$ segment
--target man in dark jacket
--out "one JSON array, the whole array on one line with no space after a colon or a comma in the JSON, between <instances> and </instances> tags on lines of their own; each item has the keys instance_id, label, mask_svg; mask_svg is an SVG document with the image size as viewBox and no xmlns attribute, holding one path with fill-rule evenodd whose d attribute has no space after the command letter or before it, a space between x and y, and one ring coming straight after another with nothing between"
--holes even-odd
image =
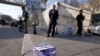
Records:
<instances>
[{"instance_id":1,"label":"man in dark jacket","mask_svg":"<svg viewBox=\"0 0 100 56\"><path fill-rule=\"evenodd\" d=\"M28 18L29 16L27 11L26 11L24 6L23 5L22 10L23 11L22 15L24 18L24 25L25 33L28 33L27 24Z\"/></svg>"},{"instance_id":2,"label":"man in dark jacket","mask_svg":"<svg viewBox=\"0 0 100 56\"><path fill-rule=\"evenodd\" d=\"M85 18L83 14L83 10L78 11L80 12L79 16L78 14L76 19L78 28L77 32L77 35L81 35L82 33L83 25L83 21Z\"/></svg>"},{"instance_id":3,"label":"man in dark jacket","mask_svg":"<svg viewBox=\"0 0 100 56\"><path fill-rule=\"evenodd\" d=\"M54 38L56 24L57 24L58 15L58 11L55 9L56 7L57 6L53 5L53 10L52 8L49 12L49 16L50 20L48 32L47 35L48 33L48 38L51 31L51 29L53 29L52 34L52 35Z\"/></svg>"}]
</instances>

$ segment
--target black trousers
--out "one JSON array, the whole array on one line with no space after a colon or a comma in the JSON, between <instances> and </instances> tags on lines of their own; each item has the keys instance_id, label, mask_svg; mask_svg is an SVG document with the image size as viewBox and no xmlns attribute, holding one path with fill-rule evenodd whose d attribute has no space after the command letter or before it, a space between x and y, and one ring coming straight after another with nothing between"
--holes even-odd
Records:
<instances>
[{"instance_id":1,"label":"black trousers","mask_svg":"<svg viewBox=\"0 0 100 56\"><path fill-rule=\"evenodd\" d=\"M83 22L78 22L77 25L78 27L77 34L81 35L82 33L83 26Z\"/></svg>"},{"instance_id":2,"label":"black trousers","mask_svg":"<svg viewBox=\"0 0 100 56\"><path fill-rule=\"evenodd\" d=\"M33 29L33 33L36 34L37 34L36 28L36 24L32 25Z\"/></svg>"},{"instance_id":3,"label":"black trousers","mask_svg":"<svg viewBox=\"0 0 100 56\"><path fill-rule=\"evenodd\" d=\"M27 21L24 21L24 27L25 33L28 33Z\"/></svg>"},{"instance_id":4,"label":"black trousers","mask_svg":"<svg viewBox=\"0 0 100 56\"><path fill-rule=\"evenodd\" d=\"M24 30L24 25L22 21L19 26L19 32L23 32Z\"/></svg>"},{"instance_id":5,"label":"black trousers","mask_svg":"<svg viewBox=\"0 0 100 56\"><path fill-rule=\"evenodd\" d=\"M50 22L48 32L48 36L50 33L52 29L53 31L52 32L52 36L54 36L55 32L55 28L57 23L55 22Z\"/></svg>"}]
</instances>

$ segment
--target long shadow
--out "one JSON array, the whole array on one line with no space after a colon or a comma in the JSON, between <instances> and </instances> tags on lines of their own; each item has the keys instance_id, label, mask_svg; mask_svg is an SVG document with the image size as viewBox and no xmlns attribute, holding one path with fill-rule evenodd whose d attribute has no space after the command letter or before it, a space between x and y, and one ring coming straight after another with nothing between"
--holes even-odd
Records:
<instances>
[{"instance_id":1,"label":"long shadow","mask_svg":"<svg viewBox=\"0 0 100 56\"><path fill-rule=\"evenodd\" d=\"M47 34L48 29L42 28L38 28L37 26L37 34L36 35L45 36L47 36L44 34ZM33 29L31 27L29 30L29 34L35 35L34 34L33 33Z\"/></svg>"},{"instance_id":2,"label":"long shadow","mask_svg":"<svg viewBox=\"0 0 100 56\"><path fill-rule=\"evenodd\" d=\"M24 33L20 33L17 28L0 28L0 39L12 39L19 38L23 38L24 37Z\"/></svg>"},{"instance_id":3,"label":"long shadow","mask_svg":"<svg viewBox=\"0 0 100 56\"><path fill-rule=\"evenodd\" d=\"M62 35L64 36L60 35L56 35L55 39L56 38L60 38L68 40L72 40L76 41L85 42L93 43L100 44L100 36L93 35L88 33L86 33L85 32L84 37L77 35L68 35L66 36Z\"/></svg>"},{"instance_id":4,"label":"long shadow","mask_svg":"<svg viewBox=\"0 0 100 56\"><path fill-rule=\"evenodd\" d=\"M77 41L84 42L93 43L100 44L100 37L98 36L93 35L89 33L85 32L84 37L76 35L58 35L60 34L54 35L56 36L52 38L59 38L69 40ZM45 34L47 33L47 29L39 29L38 27L39 31L38 29L38 34L36 35L47 37ZM41 34L41 32L42 32L42 33ZM32 34L32 33L31 32L31 34Z\"/></svg>"},{"instance_id":5,"label":"long shadow","mask_svg":"<svg viewBox=\"0 0 100 56\"><path fill-rule=\"evenodd\" d=\"M100 44L100 37L99 36L94 36L95 35L89 34L89 33L85 32L85 36L83 37L82 36L78 36L78 35L67 35L66 37L65 35L57 35L54 38L61 38L61 39L66 39L66 40L74 40L74 41L80 41L80 42L96 43L96 44ZM70 16L72 16L72 20L71 21L73 20L73 23L77 24L75 23L75 19L73 17L72 14L66 10L65 13L68 13ZM47 30L44 30L42 29L42 30L44 33L38 34L42 36L46 36L42 34L47 33ZM70 17L67 17L65 16L65 18L70 18ZM63 14L60 13L61 15L60 16L62 16ZM63 6L64 8L65 6ZM63 22L65 22L64 20ZM60 10L60 9L59 10ZM59 11L60 12L60 11ZM62 22L61 23L62 23Z\"/></svg>"}]
</instances>

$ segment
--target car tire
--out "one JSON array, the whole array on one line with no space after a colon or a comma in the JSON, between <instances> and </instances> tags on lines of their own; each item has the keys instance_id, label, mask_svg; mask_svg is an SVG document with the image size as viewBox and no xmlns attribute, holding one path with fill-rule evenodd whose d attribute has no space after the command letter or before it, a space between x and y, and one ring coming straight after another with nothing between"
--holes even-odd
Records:
<instances>
[{"instance_id":1,"label":"car tire","mask_svg":"<svg viewBox=\"0 0 100 56\"><path fill-rule=\"evenodd\" d=\"M11 26L12 27L13 27L12 23Z\"/></svg>"},{"instance_id":2,"label":"car tire","mask_svg":"<svg viewBox=\"0 0 100 56\"><path fill-rule=\"evenodd\" d=\"M11 26L12 28L12 25Z\"/></svg>"},{"instance_id":3,"label":"car tire","mask_svg":"<svg viewBox=\"0 0 100 56\"><path fill-rule=\"evenodd\" d=\"M91 32L88 28L87 31L88 33L92 33Z\"/></svg>"}]
</instances>

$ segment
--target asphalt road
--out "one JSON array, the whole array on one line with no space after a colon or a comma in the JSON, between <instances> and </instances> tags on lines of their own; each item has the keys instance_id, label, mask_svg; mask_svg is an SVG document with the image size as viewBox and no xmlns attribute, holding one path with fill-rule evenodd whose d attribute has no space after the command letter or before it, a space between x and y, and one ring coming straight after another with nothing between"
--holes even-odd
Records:
<instances>
[{"instance_id":1,"label":"asphalt road","mask_svg":"<svg viewBox=\"0 0 100 56\"><path fill-rule=\"evenodd\" d=\"M16 28L12 28L8 26L3 26L5 27L0 26L0 56L21 56L22 43L23 41L24 33L22 33L18 32L18 29Z\"/></svg>"}]
</instances>

